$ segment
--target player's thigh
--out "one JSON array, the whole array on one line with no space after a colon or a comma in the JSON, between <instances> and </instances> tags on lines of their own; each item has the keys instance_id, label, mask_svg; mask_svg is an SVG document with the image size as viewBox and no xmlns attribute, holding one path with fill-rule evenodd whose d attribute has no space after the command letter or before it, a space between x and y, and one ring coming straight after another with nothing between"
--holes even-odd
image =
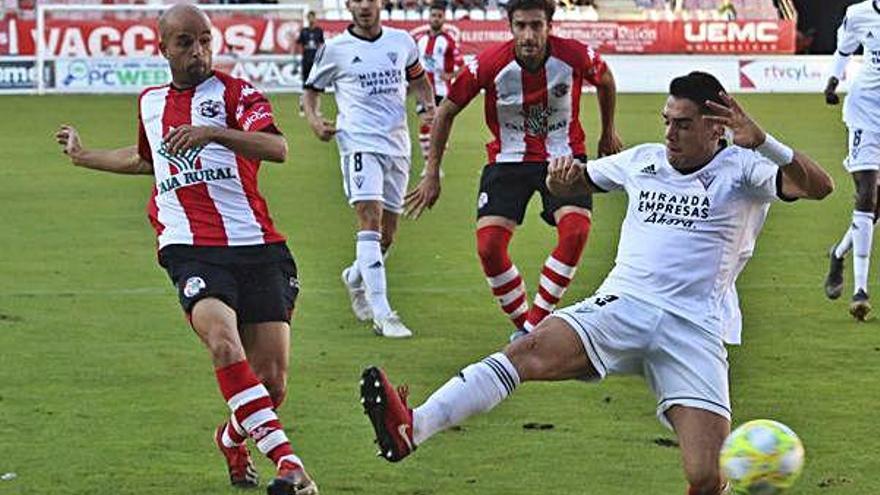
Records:
<instances>
[{"instance_id":1,"label":"player's thigh","mask_svg":"<svg viewBox=\"0 0 880 495\"><path fill-rule=\"evenodd\" d=\"M657 417L667 427L673 427L666 412L677 406L705 410L729 421L731 414L729 391L729 368L727 358L727 351L721 338L680 317L664 312L652 344L651 351L646 357L644 363L644 375L657 399Z\"/></svg>"},{"instance_id":2,"label":"player's thigh","mask_svg":"<svg viewBox=\"0 0 880 495\"><path fill-rule=\"evenodd\" d=\"M520 376L521 381L549 381L564 380L582 377L594 378L599 376L574 329L565 320L550 317L546 319L534 330L527 335L514 341L505 348L504 352L515 366Z\"/></svg>"},{"instance_id":3,"label":"player's thigh","mask_svg":"<svg viewBox=\"0 0 880 495\"><path fill-rule=\"evenodd\" d=\"M681 451L683 467L688 480L693 484L704 485L719 481L719 461L720 451L724 441L730 432L730 423L729 419L704 409L694 408L683 406L674 406L667 411L667 415L677 435Z\"/></svg>"},{"instance_id":4,"label":"player's thigh","mask_svg":"<svg viewBox=\"0 0 880 495\"><path fill-rule=\"evenodd\" d=\"M641 374L642 359L650 342L650 337L662 316L662 311L651 305L628 297L609 294L595 294L583 301L556 311L549 317L548 321L562 320L566 322L569 329L578 339L581 347L595 370L595 374L591 376L579 376L584 379L601 379L610 374Z\"/></svg>"},{"instance_id":5,"label":"player's thigh","mask_svg":"<svg viewBox=\"0 0 880 495\"><path fill-rule=\"evenodd\" d=\"M381 164L376 154L367 152L356 152L341 155L341 165L344 191L350 205L354 205L359 202L382 202L384 194L384 172Z\"/></svg>"},{"instance_id":6,"label":"player's thigh","mask_svg":"<svg viewBox=\"0 0 880 495\"><path fill-rule=\"evenodd\" d=\"M529 177L537 170L535 165L521 164L492 164L484 167L480 180L477 204L477 216L478 220L484 217L493 216L506 218L518 225L522 223L529 200L536 189Z\"/></svg>"},{"instance_id":7,"label":"player's thigh","mask_svg":"<svg viewBox=\"0 0 880 495\"><path fill-rule=\"evenodd\" d=\"M383 172L383 190L382 194L383 208L386 212L390 212L398 215L403 212L404 199L409 179L410 165L410 157L372 154L381 165Z\"/></svg>"},{"instance_id":8,"label":"player's thigh","mask_svg":"<svg viewBox=\"0 0 880 495\"><path fill-rule=\"evenodd\" d=\"M236 268L235 276L240 288L239 321L242 326L250 324L277 322L286 324L290 322L299 292L298 272L296 264L285 245L276 245L272 254L267 256L268 260L264 263L240 265Z\"/></svg>"}]
</instances>

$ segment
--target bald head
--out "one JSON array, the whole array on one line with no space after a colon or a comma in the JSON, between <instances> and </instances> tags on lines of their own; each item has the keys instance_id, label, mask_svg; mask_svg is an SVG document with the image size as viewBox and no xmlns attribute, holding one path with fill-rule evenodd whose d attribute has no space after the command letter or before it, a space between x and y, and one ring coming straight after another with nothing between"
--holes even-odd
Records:
<instances>
[{"instance_id":1,"label":"bald head","mask_svg":"<svg viewBox=\"0 0 880 495\"><path fill-rule=\"evenodd\" d=\"M211 24L210 20L206 14L194 4L178 4L165 11L159 18L159 30L161 40L166 41L178 30L200 32L206 29L210 31Z\"/></svg>"},{"instance_id":2,"label":"bald head","mask_svg":"<svg viewBox=\"0 0 880 495\"><path fill-rule=\"evenodd\" d=\"M211 76L212 52L212 43L211 22L205 13L196 6L191 4L178 4L163 13L159 18L160 48L163 55L169 62L173 81L175 85L182 88L195 86Z\"/></svg>"}]
</instances>

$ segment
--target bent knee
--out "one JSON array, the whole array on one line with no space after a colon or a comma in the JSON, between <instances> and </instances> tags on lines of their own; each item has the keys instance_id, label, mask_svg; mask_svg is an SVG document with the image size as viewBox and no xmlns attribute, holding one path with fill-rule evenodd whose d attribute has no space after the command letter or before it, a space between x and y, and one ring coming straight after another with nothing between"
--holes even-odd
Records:
<instances>
[{"instance_id":1,"label":"bent knee","mask_svg":"<svg viewBox=\"0 0 880 495\"><path fill-rule=\"evenodd\" d=\"M689 490L688 495L720 495L723 487L722 480L718 469L707 467L706 469L699 472L688 474Z\"/></svg>"}]
</instances>

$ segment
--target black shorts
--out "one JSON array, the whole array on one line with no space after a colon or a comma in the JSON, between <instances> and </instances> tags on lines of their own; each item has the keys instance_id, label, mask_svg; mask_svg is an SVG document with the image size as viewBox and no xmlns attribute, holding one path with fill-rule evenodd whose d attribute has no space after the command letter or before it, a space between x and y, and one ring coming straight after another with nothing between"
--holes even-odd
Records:
<instances>
[{"instance_id":1,"label":"black shorts","mask_svg":"<svg viewBox=\"0 0 880 495\"><path fill-rule=\"evenodd\" d=\"M299 291L296 263L284 242L265 245L236 247L199 247L184 245L169 245L159 251L159 263L167 271L172 282L177 288L181 306L188 315L199 300L209 297L217 298L235 310L239 323L289 322Z\"/></svg>"},{"instance_id":2,"label":"black shorts","mask_svg":"<svg viewBox=\"0 0 880 495\"><path fill-rule=\"evenodd\" d=\"M477 206L477 218L488 216L500 216L514 221L518 224L522 224L527 206L532 196L536 191L540 193L543 206L541 216L550 226L555 226L554 213L563 206L575 206L587 209L592 209L592 198L590 194L568 198L560 198L551 194L546 186L547 163L496 163L485 166L481 176Z\"/></svg>"},{"instance_id":3,"label":"black shorts","mask_svg":"<svg viewBox=\"0 0 880 495\"><path fill-rule=\"evenodd\" d=\"M307 81L312 69L314 61L314 57L306 58L305 56L302 61L301 72L301 76L303 84Z\"/></svg>"}]
</instances>

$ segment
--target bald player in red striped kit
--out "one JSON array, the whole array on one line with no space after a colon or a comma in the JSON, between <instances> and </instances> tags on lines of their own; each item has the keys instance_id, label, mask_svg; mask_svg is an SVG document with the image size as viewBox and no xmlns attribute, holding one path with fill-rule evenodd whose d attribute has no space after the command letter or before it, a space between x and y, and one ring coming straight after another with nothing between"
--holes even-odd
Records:
<instances>
[{"instance_id":1,"label":"bald player in red striped kit","mask_svg":"<svg viewBox=\"0 0 880 495\"><path fill-rule=\"evenodd\" d=\"M297 269L283 235L275 229L266 203L258 191L257 176L261 160L284 162L287 155L287 142L275 124L269 100L246 82L211 69L211 21L197 6L180 4L167 10L159 19L160 48L171 69L172 83L147 89L139 96L138 145L115 150L84 150L74 127L62 126L56 138L75 165L123 174L153 174L155 184L146 210L157 235L160 262L177 288L180 302L193 328L211 355L219 388L232 414L215 432L214 440L226 461L232 485L248 488L258 486L257 474L245 442L250 437L259 451L270 459L278 472L266 491L271 495L316 495L319 490L304 470L302 460L295 454L276 412L285 398L290 335L289 322L298 290Z\"/></svg>"},{"instance_id":2,"label":"bald player in red striped kit","mask_svg":"<svg viewBox=\"0 0 880 495\"><path fill-rule=\"evenodd\" d=\"M571 155L586 158L585 134L578 119L583 83L596 86L602 125L598 146L599 156L617 153L623 148L614 126L616 87L612 73L597 52L579 42L550 35L551 25L555 4L552 0L512 0L507 8L513 40L484 51L463 70L453 83L449 94L440 106L434 124L425 176L417 187L407 197L407 214L416 217L436 202L440 193L440 166L454 118L474 98L484 90L485 119L494 139L487 145L488 163L483 170L477 202L477 247L483 270L495 298L516 329L511 339L523 335L536 326L555 308L573 278L590 230L592 200L590 195L562 199L554 197L546 188L547 162L554 158ZM528 202L535 191L541 195L543 206L542 218L557 230L558 243L543 265L533 304L529 306L525 284L508 254L508 246L517 227L522 223Z\"/></svg>"}]
</instances>

